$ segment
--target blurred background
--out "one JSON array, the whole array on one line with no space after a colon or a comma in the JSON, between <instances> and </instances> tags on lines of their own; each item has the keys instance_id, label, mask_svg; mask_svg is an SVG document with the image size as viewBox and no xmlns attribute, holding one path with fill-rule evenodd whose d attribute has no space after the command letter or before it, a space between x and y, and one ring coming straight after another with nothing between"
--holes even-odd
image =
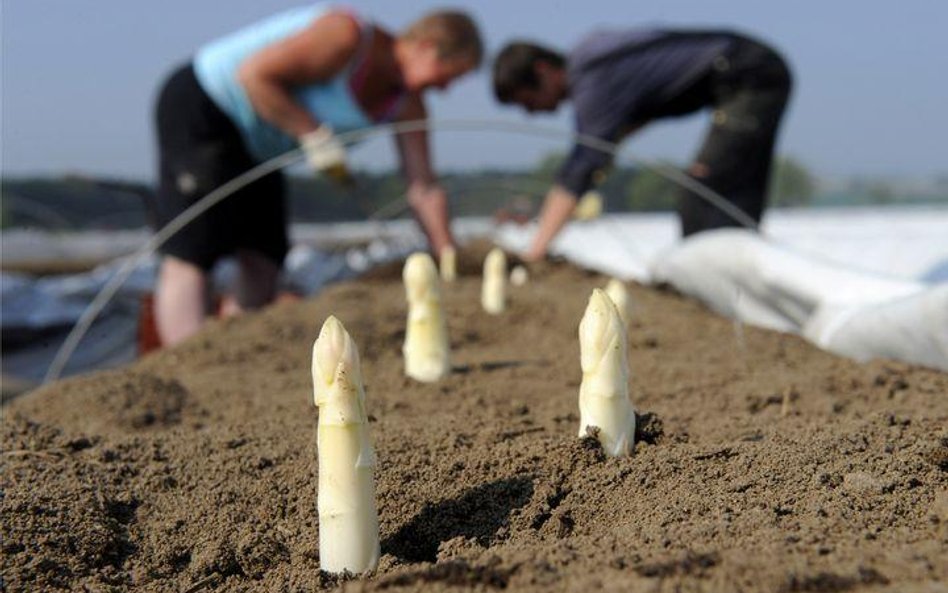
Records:
<instances>
[{"instance_id":1,"label":"blurred background","mask_svg":"<svg viewBox=\"0 0 948 593\"><path fill-rule=\"evenodd\" d=\"M483 30L489 54L484 67L443 93L430 94L429 107L433 120L483 118L525 123L524 112L495 104L490 86L490 57L511 38L526 38L566 50L594 28L645 25L737 29L767 41L782 52L794 69L795 90L782 127L771 204L763 226L789 244L842 262L907 278L934 281L948 277L948 161L946 155L948 88L948 3L938 0L889 3L848 0L828 3L680 0L627 2L543 0L496 1L355 0L349 4L390 30L399 30L426 11L448 5L471 12ZM2 4L2 118L0 132L4 373L40 378L60 340L110 273L110 267L78 279L58 275L91 270L135 249L145 241L155 164L152 109L160 82L201 44L301 1L261 0L129 2L124 0L5 0ZM288 264L301 292L312 293L322 285L419 245L411 224L352 226L324 224L403 216L401 179L395 173L391 138L379 138L360 145L351 154L359 179L357 192L344 192L299 170L290 183L295 240L318 250L292 254ZM463 217L461 238L495 231L499 222L530 218L570 143L571 115L568 107L553 115L528 120L563 130L563 138L539 138L495 132L433 132L434 160L450 191L454 213ZM652 254L677 240L669 184L647 167L629 166L631 159L684 166L697 149L707 123L707 113L651 125L624 145L621 160L601 188L605 214L626 217L624 253ZM68 372L134 357L135 323L147 311L139 305L153 285L154 262L132 277L130 295L109 312L114 320L91 335L108 336L99 352L85 348L90 362L69 367Z\"/></svg>"},{"instance_id":2,"label":"blurred background","mask_svg":"<svg viewBox=\"0 0 948 593\"><path fill-rule=\"evenodd\" d=\"M796 86L777 150L781 156L775 182L775 202L781 205L823 205L936 202L948 198L948 170L943 143L948 127L948 42L944 34L948 5L937 0L889 3L847 1L823 4L685 0L636 3L600 0L491 2L455 2L479 21L491 55L512 38L530 38L566 50L594 27L663 24L679 27L724 27L740 29L769 41L783 52L793 66ZM2 6L2 163L4 198L4 226L27 220L55 226L128 227L143 222L137 184L150 185L154 177L152 109L160 80L204 42L281 9L301 4L291 0L231 0L226 4L169 0L159 3L130 3L117 0L12 0ZM509 133L435 132L435 162L442 172L463 176L466 196L481 186L486 196L457 199L461 213L488 213L497 206L497 188L480 183L478 174L512 173L515 182L524 174L547 181L567 142ZM394 162L389 138L372 140L353 152L353 161L372 179L360 189L360 205L324 187L297 184L295 196L317 189L324 197L318 203L295 201L297 218L318 220L359 218L395 196L400 182L387 176ZM432 93L430 106L434 119L477 118L527 119L520 111L496 105L491 94L489 64L442 94ZM696 149L706 123L706 114L654 125L624 145L624 153L637 158L684 164ZM650 175L619 171L605 188L608 210L668 208L661 182ZM352 1L352 6L395 31L443 1ZM533 120L569 131L571 114L567 108L554 115ZM95 188L81 182L86 178L128 183ZM524 193L543 191L527 181L519 184ZM76 197L64 205L61 191Z\"/></svg>"}]
</instances>

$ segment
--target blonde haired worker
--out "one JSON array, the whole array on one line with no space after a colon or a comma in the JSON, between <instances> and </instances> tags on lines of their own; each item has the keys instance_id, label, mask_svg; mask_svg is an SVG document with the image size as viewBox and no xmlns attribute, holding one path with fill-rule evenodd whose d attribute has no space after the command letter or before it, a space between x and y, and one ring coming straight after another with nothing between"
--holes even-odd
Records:
<instances>
[{"instance_id":1,"label":"blonde haired worker","mask_svg":"<svg viewBox=\"0 0 948 593\"><path fill-rule=\"evenodd\" d=\"M462 12L439 11L426 15L395 35L350 9L318 4L282 12L200 47L192 61L175 71L162 86L155 111L159 154L159 192L157 220L159 228L216 187L258 164L297 146L304 147L310 166L334 178L347 177L346 152L335 135L384 122L426 118L423 91L432 88L443 89L456 79L479 66L484 53L476 24ZM260 179L214 207L179 232L164 245L154 308L161 342L174 345L199 330L207 315L209 269L223 256L236 255L240 270L232 314L263 306L275 298L278 277L288 247L283 175L278 171ZM407 185L409 201L435 253L453 245L446 195L431 169L427 132L419 131L396 136L396 143Z\"/></svg>"}]
</instances>

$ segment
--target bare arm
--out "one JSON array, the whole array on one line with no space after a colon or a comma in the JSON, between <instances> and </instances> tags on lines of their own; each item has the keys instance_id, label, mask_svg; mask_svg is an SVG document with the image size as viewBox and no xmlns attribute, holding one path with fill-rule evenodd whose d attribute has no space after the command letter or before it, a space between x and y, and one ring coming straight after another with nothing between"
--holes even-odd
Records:
<instances>
[{"instance_id":1,"label":"bare arm","mask_svg":"<svg viewBox=\"0 0 948 593\"><path fill-rule=\"evenodd\" d=\"M330 13L314 21L304 30L286 39L267 47L245 60L238 70L238 78L245 90L253 108L262 118L293 137L298 137L319 127L319 123L312 114L296 101L291 93L293 87L330 80L343 69L358 49L360 38L359 26L349 15L342 13Z\"/></svg>"},{"instance_id":2,"label":"bare arm","mask_svg":"<svg viewBox=\"0 0 948 593\"><path fill-rule=\"evenodd\" d=\"M549 245L570 218L576 206L578 197L569 190L558 184L551 187L545 198L538 224L538 228L530 247L524 255L525 260L532 261L543 259L546 255ZM631 124L622 130L619 134L620 138L628 137L642 128L647 123L643 121Z\"/></svg>"},{"instance_id":3,"label":"bare arm","mask_svg":"<svg viewBox=\"0 0 948 593\"><path fill-rule=\"evenodd\" d=\"M528 261L536 261L544 258L550 243L559 232L569 219L576 205L577 197L564 188L555 184L546 195L540 216L537 230L530 248L524 255L524 259Z\"/></svg>"},{"instance_id":4,"label":"bare arm","mask_svg":"<svg viewBox=\"0 0 948 593\"><path fill-rule=\"evenodd\" d=\"M450 227L450 221L447 194L438 182L431 165L427 130L420 130L395 135L403 172L408 186L408 201L424 231L434 253L439 254L446 247L453 246L454 242ZM416 95L409 96L397 120L402 121L422 120L427 118L427 113L422 99Z\"/></svg>"}]
</instances>

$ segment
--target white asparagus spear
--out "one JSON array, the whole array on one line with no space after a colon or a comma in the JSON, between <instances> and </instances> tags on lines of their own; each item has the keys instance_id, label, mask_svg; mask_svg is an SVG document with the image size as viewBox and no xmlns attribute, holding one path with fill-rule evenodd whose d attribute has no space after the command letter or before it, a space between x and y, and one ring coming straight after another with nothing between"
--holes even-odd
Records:
<instances>
[{"instance_id":1,"label":"white asparagus spear","mask_svg":"<svg viewBox=\"0 0 948 593\"><path fill-rule=\"evenodd\" d=\"M408 258L403 269L403 277L409 307L403 349L406 375L421 382L432 382L442 379L450 373L450 347L445 316L442 305L438 274L432 258L426 253L415 253Z\"/></svg>"},{"instance_id":2,"label":"white asparagus spear","mask_svg":"<svg viewBox=\"0 0 948 593\"><path fill-rule=\"evenodd\" d=\"M313 347L312 369L315 403L319 409L317 444L318 450L318 499L320 568L325 572L361 574L376 569L380 555L379 530L375 496L374 471L376 460L369 434L362 377L357 347L340 321L331 315L325 322Z\"/></svg>"},{"instance_id":3,"label":"white asparagus spear","mask_svg":"<svg viewBox=\"0 0 948 593\"><path fill-rule=\"evenodd\" d=\"M521 265L517 265L511 270L510 277L510 281L511 285L519 287L524 285L527 283L529 276L527 269Z\"/></svg>"},{"instance_id":4,"label":"white asparagus spear","mask_svg":"<svg viewBox=\"0 0 948 593\"><path fill-rule=\"evenodd\" d=\"M507 265L506 256L500 248L495 247L486 256L483 269L482 292L481 298L484 311L494 315L500 314L506 309L506 288L507 276L506 269Z\"/></svg>"},{"instance_id":5,"label":"white asparagus spear","mask_svg":"<svg viewBox=\"0 0 948 593\"><path fill-rule=\"evenodd\" d=\"M630 454L634 443L635 415L629 398L628 383L629 376L626 329L612 300L600 289L594 289L579 327L579 333L583 376L579 396L580 420L579 437L585 436L592 427L598 428L597 437L605 452L611 456L621 456Z\"/></svg>"},{"instance_id":6,"label":"white asparagus spear","mask_svg":"<svg viewBox=\"0 0 948 593\"><path fill-rule=\"evenodd\" d=\"M615 305L623 321L627 326L631 317L631 302L626 285L621 281L615 278L611 278L606 287L605 291Z\"/></svg>"},{"instance_id":7,"label":"white asparagus spear","mask_svg":"<svg viewBox=\"0 0 948 593\"><path fill-rule=\"evenodd\" d=\"M456 250L452 247L445 247L440 254L440 273L442 281L448 283L453 282L457 279L456 262Z\"/></svg>"}]
</instances>

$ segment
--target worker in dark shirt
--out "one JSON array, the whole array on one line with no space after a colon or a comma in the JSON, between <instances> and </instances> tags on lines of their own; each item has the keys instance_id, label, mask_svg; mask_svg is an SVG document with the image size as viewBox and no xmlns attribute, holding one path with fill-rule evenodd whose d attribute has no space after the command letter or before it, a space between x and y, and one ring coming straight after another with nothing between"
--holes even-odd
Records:
<instances>
[{"instance_id":1,"label":"worker in dark shirt","mask_svg":"<svg viewBox=\"0 0 948 593\"><path fill-rule=\"evenodd\" d=\"M599 173L611 163L612 155L606 148L653 120L687 114L708 107L713 109L711 128L687 174L719 193L759 224L763 212L776 135L791 89L791 75L782 57L763 43L730 31L677 31L653 29L595 31L567 55L529 42L509 43L496 58L493 74L495 95L501 103L522 105L528 112L555 111L561 103L571 98L575 109L577 133L609 143L599 146L577 143L558 172L557 181L545 198L537 233L525 257L530 261L544 257L549 244L572 214L578 197L591 188ZM678 202L683 236L714 228L741 225L739 221L682 187Z\"/></svg>"}]
</instances>

